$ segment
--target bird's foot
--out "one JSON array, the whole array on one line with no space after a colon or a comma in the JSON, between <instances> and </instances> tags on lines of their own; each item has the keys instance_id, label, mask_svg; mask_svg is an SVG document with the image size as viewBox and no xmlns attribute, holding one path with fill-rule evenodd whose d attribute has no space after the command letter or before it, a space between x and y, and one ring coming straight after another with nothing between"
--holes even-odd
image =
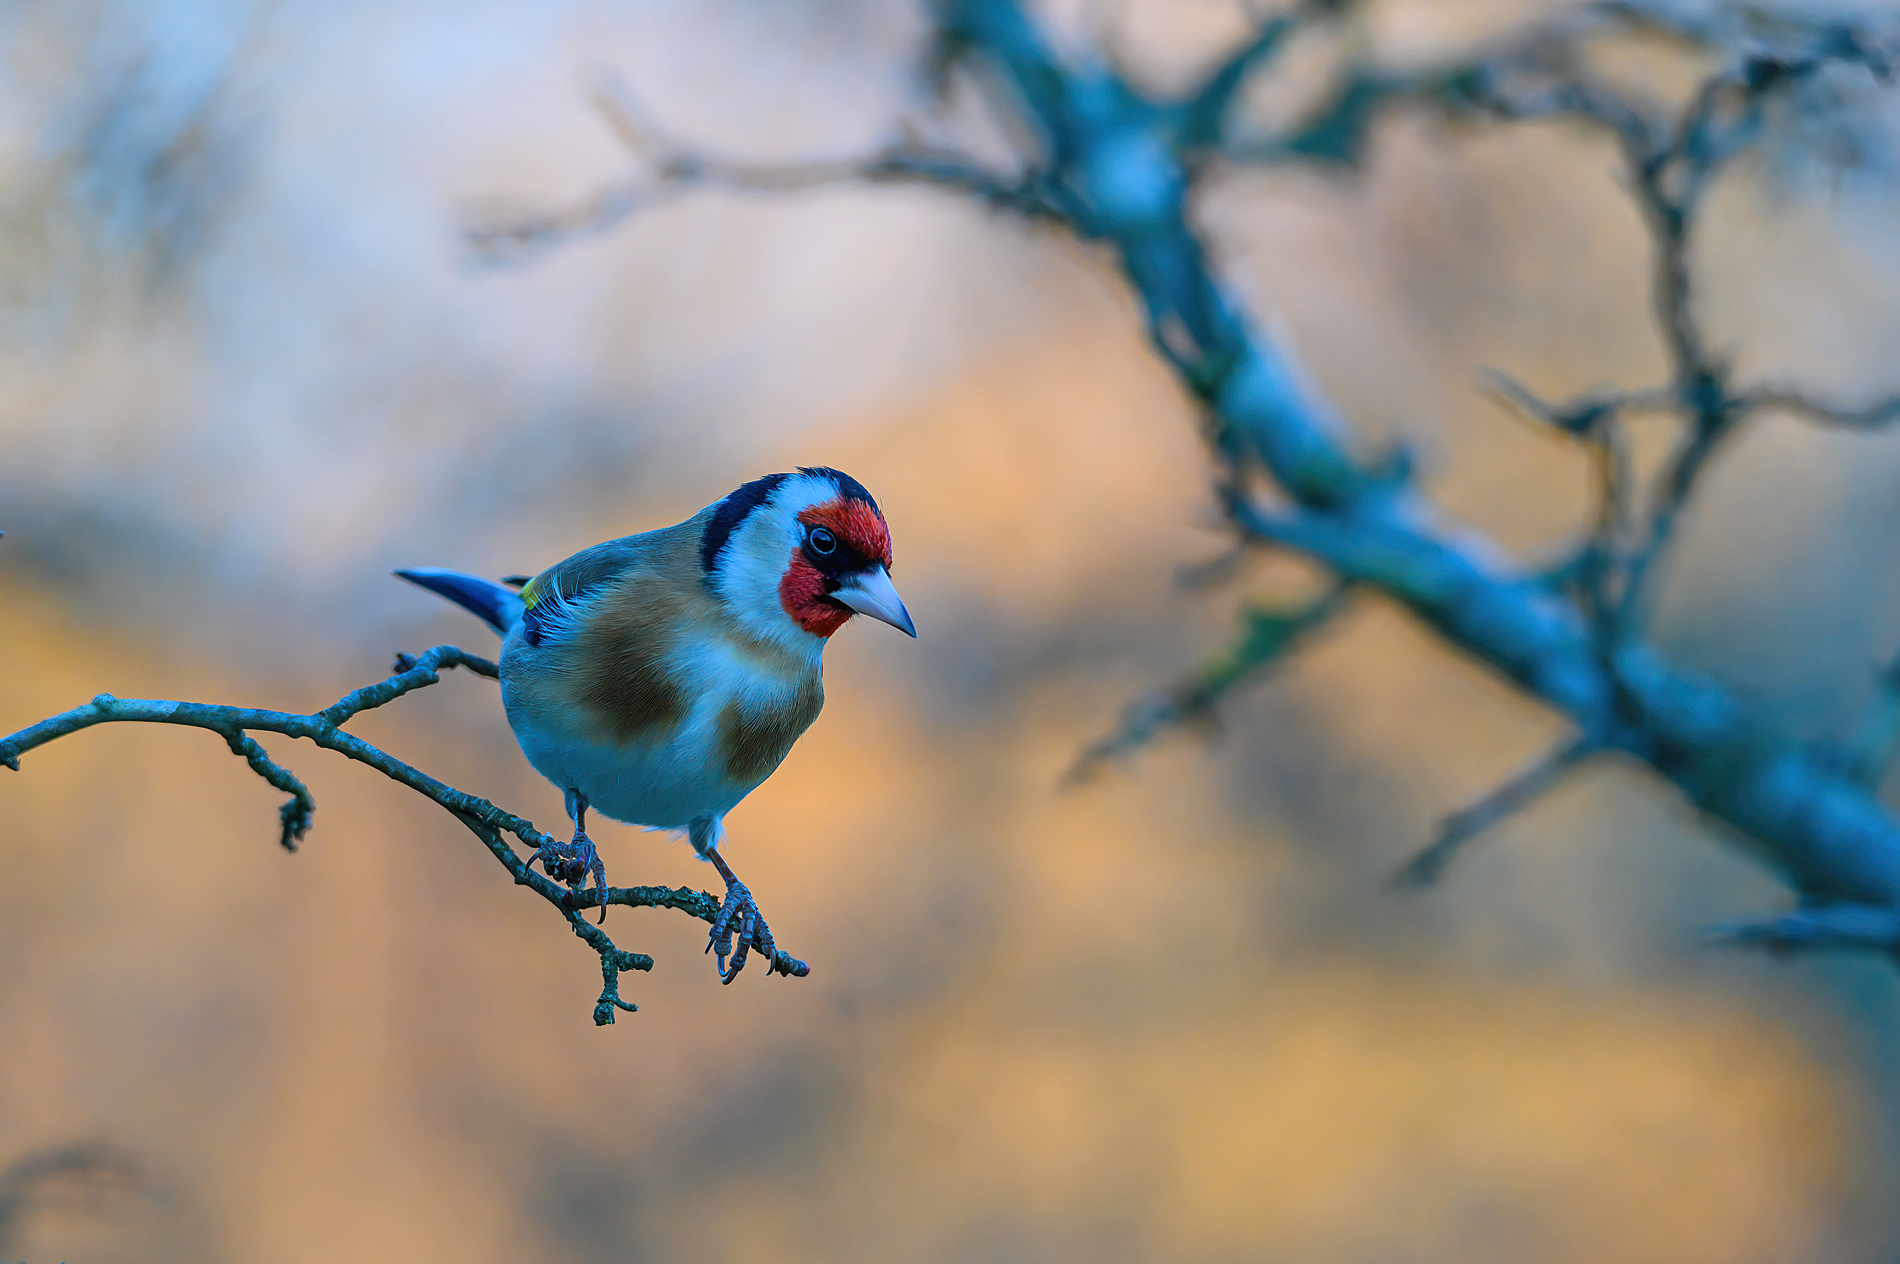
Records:
<instances>
[{"instance_id":1,"label":"bird's foot","mask_svg":"<svg viewBox=\"0 0 1900 1264\"><path fill-rule=\"evenodd\" d=\"M531 867L539 859L548 877L578 890L591 874L594 879L598 894L599 922L604 923L608 892L603 863L593 842L583 833L577 833L574 839L566 843L551 840L529 857L527 864Z\"/></svg>"},{"instance_id":2,"label":"bird's foot","mask_svg":"<svg viewBox=\"0 0 1900 1264\"><path fill-rule=\"evenodd\" d=\"M768 960L767 973L801 978L809 974L809 965L777 948L772 934L748 888L736 879L728 881L726 894L709 935L707 951L715 951L721 983L729 984L742 970L751 951L755 949ZM728 968L727 957L732 958Z\"/></svg>"}]
</instances>

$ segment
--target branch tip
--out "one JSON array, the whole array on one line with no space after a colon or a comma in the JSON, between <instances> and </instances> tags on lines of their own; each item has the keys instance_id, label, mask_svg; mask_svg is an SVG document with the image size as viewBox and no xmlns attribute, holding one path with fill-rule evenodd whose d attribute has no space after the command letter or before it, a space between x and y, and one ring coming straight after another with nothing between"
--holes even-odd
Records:
<instances>
[{"instance_id":1,"label":"branch tip","mask_svg":"<svg viewBox=\"0 0 1900 1264\"><path fill-rule=\"evenodd\" d=\"M1141 748L1166 729L1211 720L1220 702L1237 687L1276 665L1310 634L1342 610L1351 586L1340 582L1307 606L1293 609L1257 606L1242 611L1243 631L1237 643L1170 688L1135 699L1126 706L1118 729L1085 748L1060 780L1063 787L1072 788L1089 781L1108 764Z\"/></svg>"},{"instance_id":2,"label":"branch tip","mask_svg":"<svg viewBox=\"0 0 1900 1264\"><path fill-rule=\"evenodd\" d=\"M1711 946L1756 949L1781 957L1807 951L1875 951L1893 953L1900 950L1900 911L1892 907L1844 902L1815 902L1759 919L1745 919L1710 927L1701 938Z\"/></svg>"},{"instance_id":3,"label":"branch tip","mask_svg":"<svg viewBox=\"0 0 1900 1264\"><path fill-rule=\"evenodd\" d=\"M1443 819L1432 842L1399 867L1386 881L1387 889L1399 892L1419 890L1436 884L1465 845L1527 806L1554 787L1571 769L1602 749L1600 742L1580 737L1543 754L1488 793Z\"/></svg>"}]
</instances>

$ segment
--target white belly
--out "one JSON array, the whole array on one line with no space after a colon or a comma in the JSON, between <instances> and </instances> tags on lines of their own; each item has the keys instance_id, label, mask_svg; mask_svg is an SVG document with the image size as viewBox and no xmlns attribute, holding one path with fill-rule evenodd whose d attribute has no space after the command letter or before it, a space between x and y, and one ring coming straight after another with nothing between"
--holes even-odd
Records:
<instances>
[{"instance_id":1,"label":"white belly","mask_svg":"<svg viewBox=\"0 0 1900 1264\"><path fill-rule=\"evenodd\" d=\"M530 764L559 788L578 790L592 809L614 820L658 828L685 828L696 819L723 816L757 785L735 785L719 774L712 725L688 723L675 740L664 743L602 744L585 740L573 734L516 724L515 735Z\"/></svg>"}]
</instances>

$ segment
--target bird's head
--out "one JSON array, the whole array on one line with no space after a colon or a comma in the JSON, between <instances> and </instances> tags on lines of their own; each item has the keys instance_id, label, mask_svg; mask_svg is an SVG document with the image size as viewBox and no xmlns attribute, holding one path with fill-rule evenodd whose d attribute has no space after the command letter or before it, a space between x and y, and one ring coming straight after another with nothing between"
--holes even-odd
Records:
<instances>
[{"instance_id":1,"label":"bird's head","mask_svg":"<svg viewBox=\"0 0 1900 1264\"><path fill-rule=\"evenodd\" d=\"M738 488L712 507L701 538L700 556L707 582L737 618L756 633L775 641L829 637L856 613L870 615L915 637L914 625L888 574L892 560L890 537L883 515L869 492L853 478L832 468L801 468L794 473L769 475Z\"/></svg>"}]
</instances>

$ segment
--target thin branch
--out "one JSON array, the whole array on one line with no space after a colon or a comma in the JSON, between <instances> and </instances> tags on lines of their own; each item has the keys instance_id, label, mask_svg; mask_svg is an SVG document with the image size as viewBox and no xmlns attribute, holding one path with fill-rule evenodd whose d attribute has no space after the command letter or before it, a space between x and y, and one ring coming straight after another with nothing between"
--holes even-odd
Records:
<instances>
[{"instance_id":1,"label":"thin branch","mask_svg":"<svg viewBox=\"0 0 1900 1264\"><path fill-rule=\"evenodd\" d=\"M1806 392L1779 386L1762 386L1741 393L1738 398L1741 406L1749 410L1768 410L1788 413L1825 426L1851 430L1881 430L1900 419L1900 395L1892 396L1856 408L1818 399Z\"/></svg>"},{"instance_id":2,"label":"thin branch","mask_svg":"<svg viewBox=\"0 0 1900 1264\"><path fill-rule=\"evenodd\" d=\"M303 783L286 769L272 761L257 742L239 729L227 734L227 740L233 752L246 759L253 770L270 784L292 796L280 809L281 834L280 845L287 851L296 851L299 842L311 827L315 806L314 798Z\"/></svg>"},{"instance_id":3,"label":"thin branch","mask_svg":"<svg viewBox=\"0 0 1900 1264\"><path fill-rule=\"evenodd\" d=\"M1589 436L1599 422L1610 415L1674 410L1678 402L1677 392L1671 387L1658 387L1640 391L1610 392L1588 395L1560 404L1552 404L1538 396L1522 383L1500 370L1486 369L1480 375L1481 387L1522 415L1541 424L1575 435Z\"/></svg>"},{"instance_id":4,"label":"thin branch","mask_svg":"<svg viewBox=\"0 0 1900 1264\"><path fill-rule=\"evenodd\" d=\"M1309 605L1295 610L1256 607L1243 612L1243 633L1240 642L1170 689L1136 700L1127 706L1117 730L1087 747L1065 775L1064 784L1079 785L1100 772L1105 765L1137 751L1165 730L1206 720L1229 694L1281 661L1311 633L1342 611L1349 587L1340 584Z\"/></svg>"},{"instance_id":5,"label":"thin branch","mask_svg":"<svg viewBox=\"0 0 1900 1264\"><path fill-rule=\"evenodd\" d=\"M1615 618L1619 639L1633 637L1647 615L1647 582L1650 572L1672 540L1676 528L1706 467L1730 432L1735 413L1725 411L1708 416L1678 443L1659 477L1657 494L1644 540L1633 549L1627 561L1624 583Z\"/></svg>"},{"instance_id":6,"label":"thin branch","mask_svg":"<svg viewBox=\"0 0 1900 1264\"><path fill-rule=\"evenodd\" d=\"M1583 440L1591 451L1596 484L1596 514L1588 535L1572 556L1548 573L1551 581L1573 590L1591 624L1598 654L1607 662L1613 651L1617 633L1617 597L1627 584L1627 569L1622 542L1632 516L1635 491L1630 450L1622 419L1626 413L1674 409L1677 394L1670 388L1591 395L1560 405L1548 404L1510 376L1494 370L1485 373L1485 384L1496 397L1529 418Z\"/></svg>"},{"instance_id":7,"label":"thin branch","mask_svg":"<svg viewBox=\"0 0 1900 1264\"><path fill-rule=\"evenodd\" d=\"M697 191L716 190L774 195L859 184L925 186L970 197L993 210L1010 212L1032 221L1065 221L1069 215L1058 194L1034 171L1016 175L991 169L968 154L907 139L866 156L778 164L725 159L672 147L648 149L659 154L640 175L599 191L566 209L472 225L465 230L465 240L478 259L492 263L518 262L563 245L608 232L632 216Z\"/></svg>"},{"instance_id":8,"label":"thin branch","mask_svg":"<svg viewBox=\"0 0 1900 1264\"><path fill-rule=\"evenodd\" d=\"M1342 6L1335 4L1309 2L1261 21L1252 36L1234 49L1207 75L1180 107L1179 140L1188 149L1220 143L1227 114L1252 72L1272 59L1307 19Z\"/></svg>"},{"instance_id":9,"label":"thin branch","mask_svg":"<svg viewBox=\"0 0 1900 1264\"><path fill-rule=\"evenodd\" d=\"M679 148L665 138L656 124L651 120L625 80L610 72L598 76L590 100L631 155L638 161L662 167Z\"/></svg>"},{"instance_id":10,"label":"thin branch","mask_svg":"<svg viewBox=\"0 0 1900 1264\"><path fill-rule=\"evenodd\" d=\"M1720 924L1705 932L1704 941L1718 946L1752 948L1778 955L1816 951L1873 951L1891 954L1900 949L1900 913L1891 907L1842 902L1805 904L1797 909L1759 919L1749 919Z\"/></svg>"},{"instance_id":11,"label":"thin branch","mask_svg":"<svg viewBox=\"0 0 1900 1264\"><path fill-rule=\"evenodd\" d=\"M617 997L617 978L620 971L651 969L651 957L618 949L607 934L580 914L602 903L596 891L566 888L529 868L503 835L511 835L534 852L557 841L525 819L438 781L339 727L346 720L439 681L442 668L461 667L494 679L499 673L495 663L445 644L418 656L399 655L396 675L352 692L328 708L308 714L166 700L119 699L103 693L88 703L0 739L0 764L19 771L21 756L52 741L103 723L160 723L199 728L221 735L268 783L294 796L282 809L282 843L289 849L309 829L315 803L304 784L265 754L248 732L265 732L306 739L374 769L436 802L474 833L513 877L559 910L577 935L601 956L605 989L593 1015L597 1024L611 1023L615 1010L632 1008ZM679 909L710 924L715 921L720 902L709 893L653 887L609 888L605 904ZM807 964L781 951L774 954L769 972L802 977L810 972Z\"/></svg>"},{"instance_id":12,"label":"thin branch","mask_svg":"<svg viewBox=\"0 0 1900 1264\"><path fill-rule=\"evenodd\" d=\"M1607 606L1610 586L1617 577L1619 542L1631 516L1634 492L1630 455L1621 419L1631 413L1673 411L1678 404L1675 390L1665 387L1589 395L1558 405L1544 401L1521 383L1501 372L1491 369L1482 374L1485 387L1496 397L1529 419L1584 440L1594 455L1597 482L1596 515L1592 531L1577 557L1557 570L1578 581L1589 600L1598 607Z\"/></svg>"},{"instance_id":13,"label":"thin branch","mask_svg":"<svg viewBox=\"0 0 1900 1264\"><path fill-rule=\"evenodd\" d=\"M1634 485L1633 461L1620 410L1606 415L1596 429L1597 441L1593 446L1595 457L1597 515L1579 569L1579 588L1595 634L1598 653L1607 661L1613 650L1618 630L1616 596L1630 581L1622 543L1633 515Z\"/></svg>"},{"instance_id":14,"label":"thin branch","mask_svg":"<svg viewBox=\"0 0 1900 1264\"><path fill-rule=\"evenodd\" d=\"M1548 792L1576 766L1603 749L1601 743L1587 738L1576 738L1541 755L1501 785L1443 820L1431 843L1400 867L1389 880L1389 885L1403 889L1416 889L1435 884L1465 845Z\"/></svg>"}]
</instances>

